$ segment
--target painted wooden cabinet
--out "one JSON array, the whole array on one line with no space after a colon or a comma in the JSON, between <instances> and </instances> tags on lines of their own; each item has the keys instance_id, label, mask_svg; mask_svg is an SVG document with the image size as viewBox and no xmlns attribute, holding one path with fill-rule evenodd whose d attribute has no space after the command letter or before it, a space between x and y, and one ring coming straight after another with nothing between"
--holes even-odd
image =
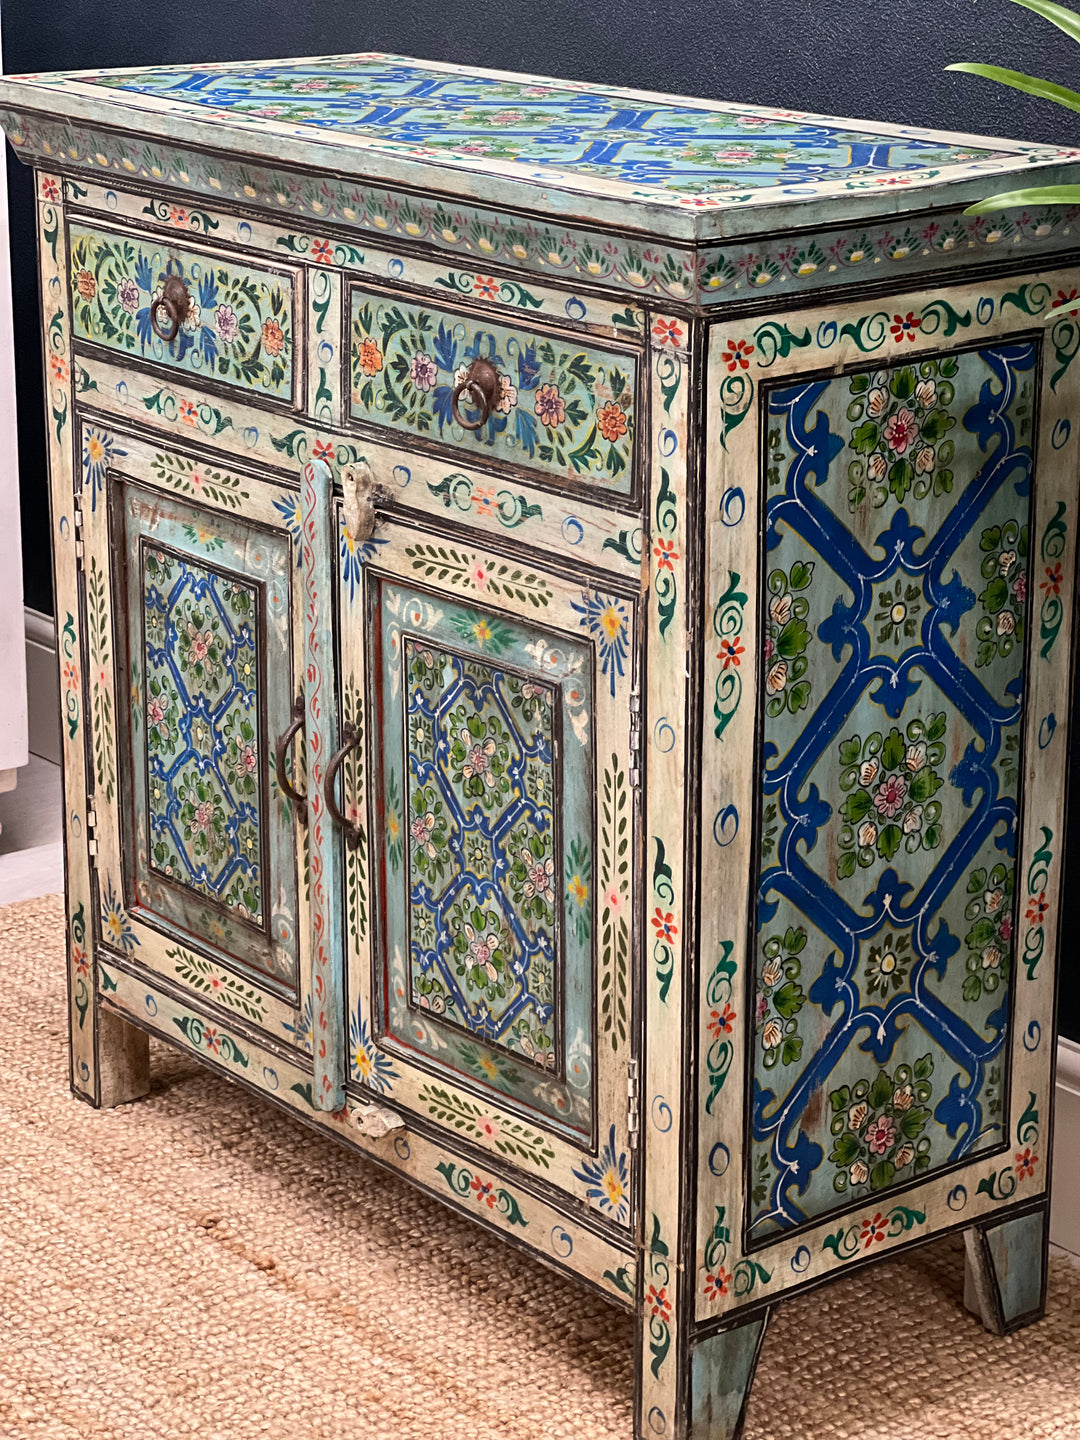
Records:
<instances>
[{"instance_id":1,"label":"painted wooden cabinet","mask_svg":"<svg viewBox=\"0 0 1080 1440\"><path fill-rule=\"evenodd\" d=\"M972 217L964 209L1028 173L1078 181L1077 152L464 70L382 56L0 80L0 118L18 155L35 167L64 736L72 1087L92 1105L111 1105L146 1091L148 1033L185 1048L637 1316L637 1435L720 1440L737 1435L768 1313L782 1299L954 1228L968 1236L969 1301L999 1333L1038 1317L1043 1301L1080 432L1080 215L1064 207Z\"/></svg>"}]
</instances>

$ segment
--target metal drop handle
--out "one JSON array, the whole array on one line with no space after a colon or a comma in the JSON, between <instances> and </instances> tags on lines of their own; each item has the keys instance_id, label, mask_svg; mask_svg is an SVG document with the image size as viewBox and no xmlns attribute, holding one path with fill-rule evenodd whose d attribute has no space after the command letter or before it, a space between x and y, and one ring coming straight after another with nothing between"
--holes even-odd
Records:
<instances>
[{"instance_id":1,"label":"metal drop handle","mask_svg":"<svg viewBox=\"0 0 1080 1440\"><path fill-rule=\"evenodd\" d=\"M161 296L150 306L150 324L155 334L165 343L170 343L175 339L191 308L190 296L184 283L178 275L169 275L165 279ZM159 318L159 311L164 311L170 323L170 327L166 329L162 327Z\"/></svg>"},{"instance_id":2,"label":"metal drop handle","mask_svg":"<svg viewBox=\"0 0 1080 1440\"><path fill-rule=\"evenodd\" d=\"M359 826L351 823L338 805L336 794L336 785L338 773L345 759L360 742L360 733L353 724L347 722L342 728L342 738L340 746L330 759L324 779L323 794L328 812L341 828L345 842L352 847L359 845L362 839L362 832Z\"/></svg>"},{"instance_id":3,"label":"metal drop handle","mask_svg":"<svg viewBox=\"0 0 1080 1440\"><path fill-rule=\"evenodd\" d=\"M498 406L501 393L501 387L498 372L493 364L486 359L478 358L473 360L463 377L454 388L451 397L452 414L456 423L467 431L477 431L485 424ZM459 406L460 399L465 393L478 412L477 420L467 420L462 416Z\"/></svg>"},{"instance_id":4,"label":"metal drop handle","mask_svg":"<svg viewBox=\"0 0 1080 1440\"><path fill-rule=\"evenodd\" d=\"M306 825L307 815L307 805L305 796L297 791L290 780L286 768L286 758L289 748L297 735L303 727L305 718L305 707L303 697L297 697L291 712L290 724L279 739L275 747L275 766L278 785L281 792L292 804L299 820Z\"/></svg>"}]
</instances>

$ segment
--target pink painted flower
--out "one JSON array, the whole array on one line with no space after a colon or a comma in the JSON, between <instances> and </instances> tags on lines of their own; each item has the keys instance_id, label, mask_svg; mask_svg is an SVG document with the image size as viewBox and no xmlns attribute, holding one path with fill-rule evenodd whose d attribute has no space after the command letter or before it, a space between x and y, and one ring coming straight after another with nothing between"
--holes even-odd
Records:
<instances>
[{"instance_id":1,"label":"pink painted flower","mask_svg":"<svg viewBox=\"0 0 1080 1440\"><path fill-rule=\"evenodd\" d=\"M896 1128L894 1123L889 1117L881 1116L873 1119L867 1129L865 1137L871 1153L878 1155L883 1155L892 1147L896 1138Z\"/></svg>"},{"instance_id":2,"label":"pink painted flower","mask_svg":"<svg viewBox=\"0 0 1080 1440\"><path fill-rule=\"evenodd\" d=\"M1013 594L1019 601L1023 602L1026 597L1026 572L1022 570L1018 574L1013 585Z\"/></svg>"},{"instance_id":3,"label":"pink painted flower","mask_svg":"<svg viewBox=\"0 0 1080 1440\"><path fill-rule=\"evenodd\" d=\"M907 794L907 783L901 775L887 777L874 797L874 804L880 814L889 819L893 818L902 807Z\"/></svg>"},{"instance_id":4,"label":"pink painted flower","mask_svg":"<svg viewBox=\"0 0 1080 1440\"><path fill-rule=\"evenodd\" d=\"M239 332L239 320L234 309L229 305L225 304L218 307L216 312L215 327L219 336L223 342L229 343L236 338Z\"/></svg>"},{"instance_id":5,"label":"pink painted flower","mask_svg":"<svg viewBox=\"0 0 1080 1440\"><path fill-rule=\"evenodd\" d=\"M418 352L413 356L410 366L410 375L413 383L417 389L423 392L429 391L435 383L438 375L438 368L432 357L423 352Z\"/></svg>"},{"instance_id":6,"label":"pink painted flower","mask_svg":"<svg viewBox=\"0 0 1080 1440\"><path fill-rule=\"evenodd\" d=\"M890 449L897 455L903 455L917 434L917 428L914 413L905 407L889 418L882 437Z\"/></svg>"},{"instance_id":7,"label":"pink painted flower","mask_svg":"<svg viewBox=\"0 0 1080 1440\"><path fill-rule=\"evenodd\" d=\"M534 403L535 412L543 424L549 428L556 428L565 421L565 405L560 395L558 387L554 385L543 385L538 389Z\"/></svg>"},{"instance_id":8,"label":"pink painted flower","mask_svg":"<svg viewBox=\"0 0 1080 1440\"><path fill-rule=\"evenodd\" d=\"M131 277L123 277L117 284L117 298L123 310L131 316L138 310L140 292L137 283Z\"/></svg>"}]
</instances>

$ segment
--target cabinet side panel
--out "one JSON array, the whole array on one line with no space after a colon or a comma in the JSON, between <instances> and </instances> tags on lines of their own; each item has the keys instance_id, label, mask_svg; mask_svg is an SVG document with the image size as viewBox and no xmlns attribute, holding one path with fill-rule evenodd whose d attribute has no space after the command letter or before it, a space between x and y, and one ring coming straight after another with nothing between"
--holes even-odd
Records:
<instances>
[{"instance_id":1,"label":"cabinet side panel","mask_svg":"<svg viewBox=\"0 0 1080 1440\"><path fill-rule=\"evenodd\" d=\"M91 782L87 769L85 710L87 653L81 601L80 553L82 544L75 489L73 446L74 425L67 261L60 178L38 171L34 176L38 203L37 220L49 474L50 478L55 605L59 655L64 807L71 1085L75 1093L97 1105L99 1098L93 968L94 896L90 866L87 794Z\"/></svg>"}]
</instances>

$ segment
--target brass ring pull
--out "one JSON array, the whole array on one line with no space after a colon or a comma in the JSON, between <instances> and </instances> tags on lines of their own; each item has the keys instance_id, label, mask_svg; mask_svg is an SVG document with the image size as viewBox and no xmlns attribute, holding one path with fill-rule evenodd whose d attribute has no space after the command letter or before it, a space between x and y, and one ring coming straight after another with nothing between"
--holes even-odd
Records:
<instances>
[{"instance_id":1,"label":"brass ring pull","mask_svg":"<svg viewBox=\"0 0 1080 1440\"><path fill-rule=\"evenodd\" d=\"M278 741L275 747L275 766L278 785L281 792L292 804L299 820L306 825L306 797L296 790L289 778L286 768L286 758L288 750L296 736L303 727L305 718L305 708L303 698L298 696L293 706L289 725Z\"/></svg>"},{"instance_id":2,"label":"brass ring pull","mask_svg":"<svg viewBox=\"0 0 1080 1440\"><path fill-rule=\"evenodd\" d=\"M359 826L351 823L343 813L337 802L336 793L337 776L341 766L348 754L360 743L360 733L353 724L347 722L342 729L342 741L339 748L330 759L324 781L323 794L329 813L342 829L345 841L350 847L355 847L361 842L362 832Z\"/></svg>"},{"instance_id":3,"label":"brass ring pull","mask_svg":"<svg viewBox=\"0 0 1080 1440\"><path fill-rule=\"evenodd\" d=\"M155 334L165 343L171 343L176 337L190 310L191 302L185 283L176 275L169 275L165 279L161 296L150 306L150 324ZM162 327L158 315L163 309L171 325L168 329Z\"/></svg>"},{"instance_id":4,"label":"brass ring pull","mask_svg":"<svg viewBox=\"0 0 1080 1440\"><path fill-rule=\"evenodd\" d=\"M473 360L461 381L454 387L451 397L452 414L455 422L467 431L478 431L487 422L499 403L501 388L498 372L489 360L478 358ZM466 393L478 412L478 418L474 421L464 419L459 408L459 399Z\"/></svg>"}]
</instances>

